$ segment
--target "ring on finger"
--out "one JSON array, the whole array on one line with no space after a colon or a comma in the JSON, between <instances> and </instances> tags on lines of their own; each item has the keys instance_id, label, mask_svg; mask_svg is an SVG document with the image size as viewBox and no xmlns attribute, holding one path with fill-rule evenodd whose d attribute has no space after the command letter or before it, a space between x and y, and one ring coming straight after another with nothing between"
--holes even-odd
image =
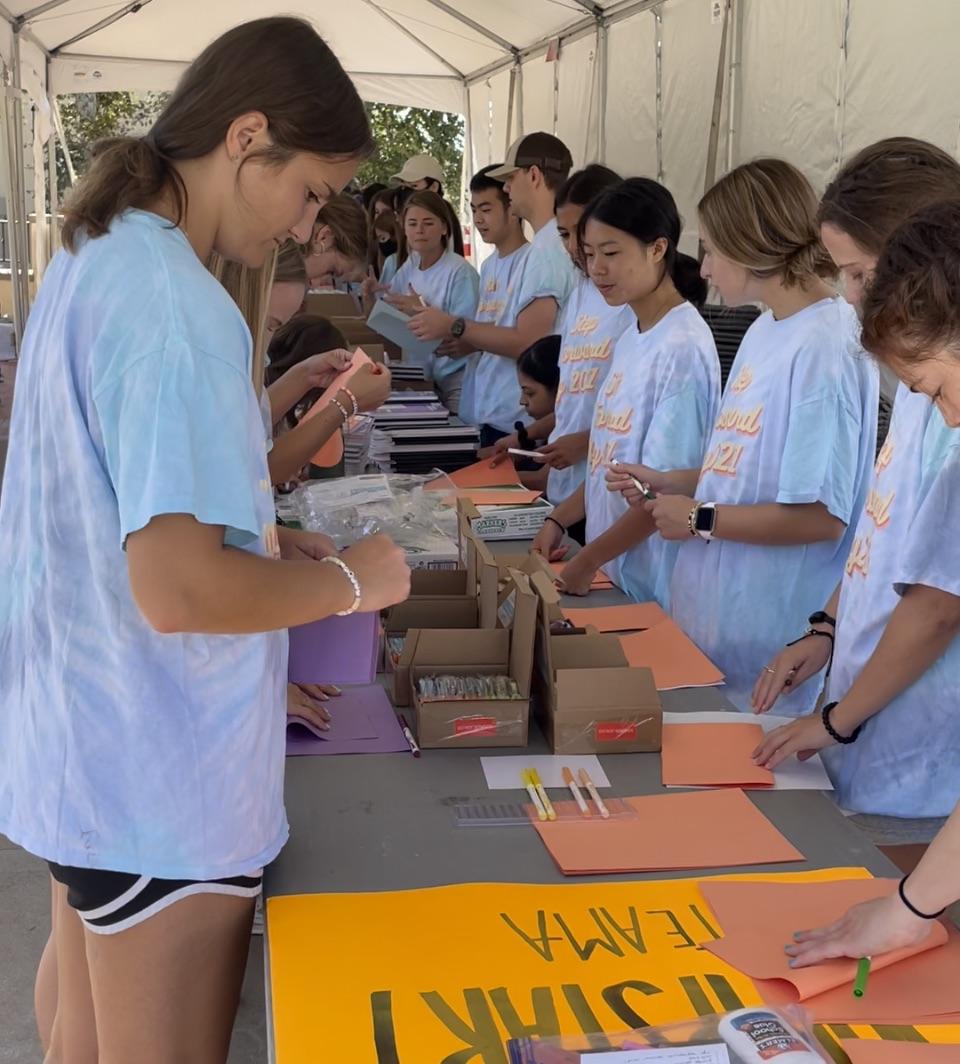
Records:
<instances>
[{"instance_id":1,"label":"ring on finger","mask_svg":"<svg viewBox=\"0 0 960 1064\"><path fill-rule=\"evenodd\" d=\"M768 665L764 667L764 671L769 674L773 675L776 671L775 669Z\"/></svg>"}]
</instances>

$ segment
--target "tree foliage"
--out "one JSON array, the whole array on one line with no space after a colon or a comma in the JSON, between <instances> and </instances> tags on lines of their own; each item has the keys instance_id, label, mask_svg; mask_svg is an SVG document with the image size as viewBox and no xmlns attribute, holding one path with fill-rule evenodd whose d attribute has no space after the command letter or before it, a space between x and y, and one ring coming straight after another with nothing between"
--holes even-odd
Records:
<instances>
[{"instance_id":1,"label":"tree foliage","mask_svg":"<svg viewBox=\"0 0 960 1064\"><path fill-rule=\"evenodd\" d=\"M59 97L59 103L65 136L77 174L81 175L89 164L92 146L99 140L115 136L140 135L149 129L165 102L167 93L102 92L94 94L76 94ZM69 185L65 162L58 151L58 186L62 195Z\"/></svg>"},{"instance_id":2,"label":"tree foliage","mask_svg":"<svg viewBox=\"0 0 960 1064\"><path fill-rule=\"evenodd\" d=\"M431 154L441 165L444 175L443 183L445 195L455 203L459 193L464 141L464 125L462 116L439 111L374 103L367 103L366 108L374 138L378 147L377 153L360 168L356 179L361 186L377 181L385 183L390 176L398 172L410 156L425 152Z\"/></svg>"},{"instance_id":3,"label":"tree foliage","mask_svg":"<svg viewBox=\"0 0 960 1064\"><path fill-rule=\"evenodd\" d=\"M368 103L366 109L378 150L359 170L356 181L362 186L377 181L386 182L389 176L399 171L409 156L423 152L433 155L442 166L445 194L455 203L460 186L464 133L462 116L432 110ZM66 139L78 174L82 174L89 163L91 147L96 141L107 137L142 134L148 129L162 108L167 94L157 93L104 92L60 97L59 101ZM62 193L68 184L64 160L58 156L58 181Z\"/></svg>"}]
</instances>

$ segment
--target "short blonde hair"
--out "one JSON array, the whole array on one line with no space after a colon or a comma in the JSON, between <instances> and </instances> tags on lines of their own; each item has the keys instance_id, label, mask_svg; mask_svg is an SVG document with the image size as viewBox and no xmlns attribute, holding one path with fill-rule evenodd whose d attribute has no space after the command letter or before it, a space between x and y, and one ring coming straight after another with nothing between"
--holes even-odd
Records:
<instances>
[{"instance_id":1,"label":"short blonde hair","mask_svg":"<svg viewBox=\"0 0 960 1064\"><path fill-rule=\"evenodd\" d=\"M837 270L821 241L817 222L818 198L811 184L797 168L780 159L763 158L739 166L720 179L701 199L698 208L701 224L720 254L748 270L758 278L780 277L786 286L805 288L815 278L832 279L837 276Z\"/></svg>"}]
</instances>

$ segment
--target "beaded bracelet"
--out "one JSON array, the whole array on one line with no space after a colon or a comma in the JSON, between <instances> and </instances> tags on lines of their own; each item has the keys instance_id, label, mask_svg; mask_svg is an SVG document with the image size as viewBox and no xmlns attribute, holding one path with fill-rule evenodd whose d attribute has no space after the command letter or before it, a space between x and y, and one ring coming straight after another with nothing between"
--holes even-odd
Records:
<instances>
[{"instance_id":1,"label":"beaded bracelet","mask_svg":"<svg viewBox=\"0 0 960 1064\"><path fill-rule=\"evenodd\" d=\"M821 717L823 725L829 736L836 742L842 745L848 745L854 743L858 737L862 729L862 725L858 725L854 730L850 736L841 736L834 728L830 720L830 715L838 703L832 702L824 705L821 711Z\"/></svg>"},{"instance_id":2,"label":"beaded bracelet","mask_svg":"<svg viewBox=\"0 0 960 1064\"><path fill-rule=\"evenodd\" d=\"M352 390L347 387L343 387L339 390L342 392L348 397L351 402L353 407L352 416L357 416L360 411L358 400Z\"/></svg>"},{"instance_id":3,"label":"beaded bracelet","mask_svg":"<svg viewBox=\"0 0 960 1064\"><path fill-rule=\"evenodd\" d=\"M350 415L340 401L335 397L331 399L331 404L337 408L342 417L342 424L346 424L350 420Z\"/></svg>"},{"instance_id":4,"label":"beaded bracelet","mask_svg":"<svg viewBox=\"0 0 960 1064\"><path fill-rule=\"evenodd\" d=\"M354 595L354 600L351 606L347 610L337 611L336 616L348 616L357 612L360 608L362 595L360 583L352 569L339 557L334 555L330 555L322 559L322 561L334 565L339 568L349 581L353 589Z\"/></svg>"},{"instance_id":5,"label":"beaded bracelet","mask_svg":"<svg viewBox=\"0 0 960 1064\"><path fill-rule=\"evenodd\" d=\"M909 873L901 879L899 884L898 891L900 899L905 906L915 915L919 918L926 920L933 920L939 918L945 912L945 908L933 914L927 914L922 912L913 905L907 898L905 894L904 887L909 877Z\"/></svg>"}]
</instances>

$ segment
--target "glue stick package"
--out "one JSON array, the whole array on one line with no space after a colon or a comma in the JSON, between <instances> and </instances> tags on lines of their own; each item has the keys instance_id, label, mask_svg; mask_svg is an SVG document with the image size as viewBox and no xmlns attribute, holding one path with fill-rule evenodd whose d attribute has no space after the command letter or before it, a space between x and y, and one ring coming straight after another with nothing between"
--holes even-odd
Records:
<instances>
[{"instance_id":1,"label":"glue stick package","mask_svg":"<svg viewBox=\"0 0 960 1064\"><path fill-rule=\"evenodd\" d=\"M831 1060L816 1042L807 1015L799 1008L776 1009L762 1005L737 1010L725 1015L710 1015L674 1024L639 1029L628 1033L575 1035L539 1039L533 1038L516 1039L507 1043L509 1064L640 1064L649 1060L651 1064L822 1064Z\"/></svg>"}]
</instances>

